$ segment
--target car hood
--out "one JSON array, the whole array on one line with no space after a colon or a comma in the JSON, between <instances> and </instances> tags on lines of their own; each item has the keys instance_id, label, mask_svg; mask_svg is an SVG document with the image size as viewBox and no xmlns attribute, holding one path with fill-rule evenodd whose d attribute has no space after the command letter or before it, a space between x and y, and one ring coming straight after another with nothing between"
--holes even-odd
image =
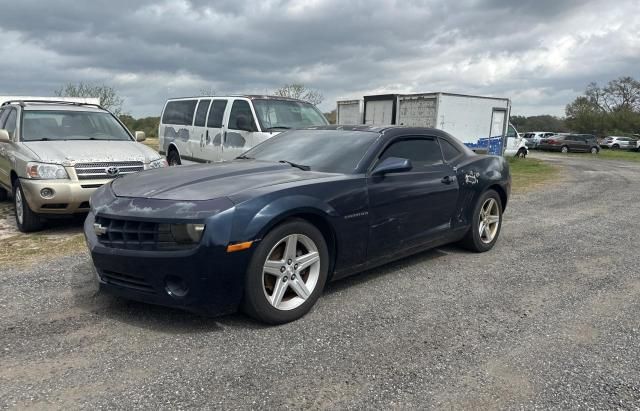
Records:
<instances>
[{"instance_id":1,"label":"car hood","mask_svg":"<svg viewBox=\"0 0 640 411\"><path fill-rule=\"evenodd\" d=\"M24 146L31 150L42 162L69 165L77 163L108 162L138 161L147 162L154 160L160 157L158 153L143 144L131 141L104 141L90 140L74 141L68 140L66 141L43 141L23 142Z\"/></svg>"},{"instance_id":2,"label":"car hood","mask_svg":"<svg viewBox=\"0 0 640 411\"><path fill-rule=\"evenodd\" d=\"M157 199L194 201L203 200L209 200L221 197L228 197L247 190L326 177L335 175L326 173L300 170L285 164L247 160L238 160L231 162L171 167L132 174L119 178L112 183L112 190L117 197L139 197Z\"/></svg>"}]
</instances>

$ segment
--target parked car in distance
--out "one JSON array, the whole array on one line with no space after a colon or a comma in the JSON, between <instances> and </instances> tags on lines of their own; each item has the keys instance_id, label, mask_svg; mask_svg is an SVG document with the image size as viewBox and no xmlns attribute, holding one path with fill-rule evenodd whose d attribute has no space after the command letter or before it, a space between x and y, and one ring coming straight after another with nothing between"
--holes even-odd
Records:
<instances>
[{"instance_id":1,"label":"parked car in distance","mask_svg":"<svg viewBox=\"0 0 640 411\"><path fill-rule=\"evenodd\" d=\"M600 147L604 148L615 149L635 150L638 146L638 141L630 137L614 136L609 136L600 142Z\"/></svg>"},{"instance_id":2,"label":"parked car in distance","mask_svg":"<svg viewBox=\"0 0 640 411\"><path fill-rule=\"evenodd\" d=\"M524 134L524 138L528 147L536 149L542 139L551 137L557 133L552 132L548 132L538 131L536 132L528 132Z\"/></svg>"},{"instance_id":3,"label":"parked car in distance","mask_svg":"<svg viewBox=\"0 0 640 411\"><path fill-rule=\"evenodd\" d=\"M98 105L61 101L6 101L0 108L0 199L7 200L9 192L13 195L17 226L23 232L35 231L41 228L46 216L89 212L89 198L97 188L119 176L147 169L164 167L167 163L156 151L135 141L144 141L144 133L138 131L135 138L113 114Z\"/></svg>"},{"instance_id":4,"label":"parked car in distance","mask_svg":"<svg viewBox=\"0 0 640 411\"><path fill-rule=\"evenodd\" d=\"M124 176L99 189L92 197L91 210L83 226L101 289L126 298L217 315L242 309L251 316L268 323L281 323L298 319L310 309L321 294L325 283L432 247L458 241L475 253L491 250L498 238L512 183L508 163L503 156L477 155L449 134L437 129L398 127L332 126L290 131L269 139L232 161L179 167Z\"/></svg>"},{"instance_id":5,"label":"parked car in distance","mask_svg":"<svg viewBox=\"0 0 640 411\"><path fill-rule=\"evenodd\" d=\"M541 140L538 146L539 149L547 151L559 151L564 153L573 152L590 152L594 154L598 153L600 149L595 136L587 134L557 134Z\"/></svg>"},{"instance_id":6,"label":"parked car in distance","mask_svg":"<svg viewBox=\"0 0 640 411\"><path fill-rule=\"evenodd\" d=\"M230 96L194 97L172 99L167 101L163 110L159 127L159 137L160 153L166 155L169 165L180 165L183 159L200 162L214 162L231 160L258 144L283 131L290 129L327 125L328 121L316 107L309 103L294 99L282 97L250 95Z\"/></svg>"}]
</instances>

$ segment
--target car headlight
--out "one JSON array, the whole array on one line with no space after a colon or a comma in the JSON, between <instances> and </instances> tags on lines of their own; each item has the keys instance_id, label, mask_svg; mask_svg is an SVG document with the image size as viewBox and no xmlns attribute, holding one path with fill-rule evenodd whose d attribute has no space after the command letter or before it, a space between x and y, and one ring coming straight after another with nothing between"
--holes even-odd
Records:
<instances>
[{"instance_id":1,"label":"car headlight","mask_svg":"<svg viewBox=\"0 0 640 411\"><path fill-rule=\"evenodd\" d=\"M176 243L183 244L192 244L199 243L202 237L204 232L205 226L204 224L171 224L169 228L171 235Z\"/></svg>"},{"instance_id":2,"label":"car headlight","mask_svg":"<svg viewBox=\"0 0 640 411\"><path fill-rule=\"evenodd\" d=\"M33 162L27 163L26 173L28 177L32 179L68 179L69 177L64 167L60 165L56 164L39 163Z\"/></svg>"},{"instance_id":3,"label":"car headlight","mask_svg":"<svg viewBox=\"0 0 640 411\"><path fill-rule=\"evenodd\" d=\"M153 169L162 168L167 166L167 162L165 159L161 158L160 159L154 160L150 162L148 167L149 169Z\"/></svg>"}]
</instances>

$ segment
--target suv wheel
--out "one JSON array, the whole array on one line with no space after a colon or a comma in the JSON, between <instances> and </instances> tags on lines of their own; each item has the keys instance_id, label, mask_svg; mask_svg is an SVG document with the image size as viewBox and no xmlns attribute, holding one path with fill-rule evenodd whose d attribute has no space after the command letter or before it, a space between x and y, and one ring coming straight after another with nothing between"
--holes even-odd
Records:
<instances>
[{"instance_id":1,"label":"suv wheel","mask_svg":"<svg viewBox=\"0 0 640 411\"><path fill-rule=\"evenodd\" d=\"M569 151L569 150L568 146L562 146L561 151L563 153L568 153Z\"/></svg>"},{"instance_id":2,"label":"suv wheel","mask_svg":"<svg viewBox=\"0 0 640 411\"><path fill-rule=\"evenodd\" d=\"M40 230L42 227L42 220L39 215L31 210L24 196L24 193L18 180L16 179L13 190L13 196L17 226L20 231L26 233Z\"/></svg>"},{"instance_id":3,"label":"suv wheel","mask_svg":"<svg viewBox=\"0 0 640 411\"><path fill-rule=\"evenodd\" d=\"M590 151L592 155L593 154L598 154L599 151L597 147L591 147Z\"/></svg>"}]
</instances>

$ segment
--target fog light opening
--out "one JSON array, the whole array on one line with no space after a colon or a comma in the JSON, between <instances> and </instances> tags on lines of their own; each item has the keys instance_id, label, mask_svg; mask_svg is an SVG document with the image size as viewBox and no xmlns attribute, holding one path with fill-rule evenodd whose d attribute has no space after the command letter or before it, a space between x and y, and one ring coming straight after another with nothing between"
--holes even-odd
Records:
<instances>
[{"instance_id":1,"label":"fog light opening","mask_svg":"<svg viewBox=\"0 0 640 411\"><path fill-rule=\"evenodd\" d=\"M189 290L188 286L184 280L175 276L167 276L165 279L165 291L171 296L177 298L182 298L188 294Z\"/></svg>"},{"instance_id":2,"label":"fog light opening","mask_svg":"<svg viewBox=\"0 0 640 411\"><path fill-rule=\"evenodd\" d=\"M53 189L49 188L43 188L42 190L41 188L40 194L42 198L48 199L52 198L55 194L55 192Z\"/></svg>"}]
</instances>

